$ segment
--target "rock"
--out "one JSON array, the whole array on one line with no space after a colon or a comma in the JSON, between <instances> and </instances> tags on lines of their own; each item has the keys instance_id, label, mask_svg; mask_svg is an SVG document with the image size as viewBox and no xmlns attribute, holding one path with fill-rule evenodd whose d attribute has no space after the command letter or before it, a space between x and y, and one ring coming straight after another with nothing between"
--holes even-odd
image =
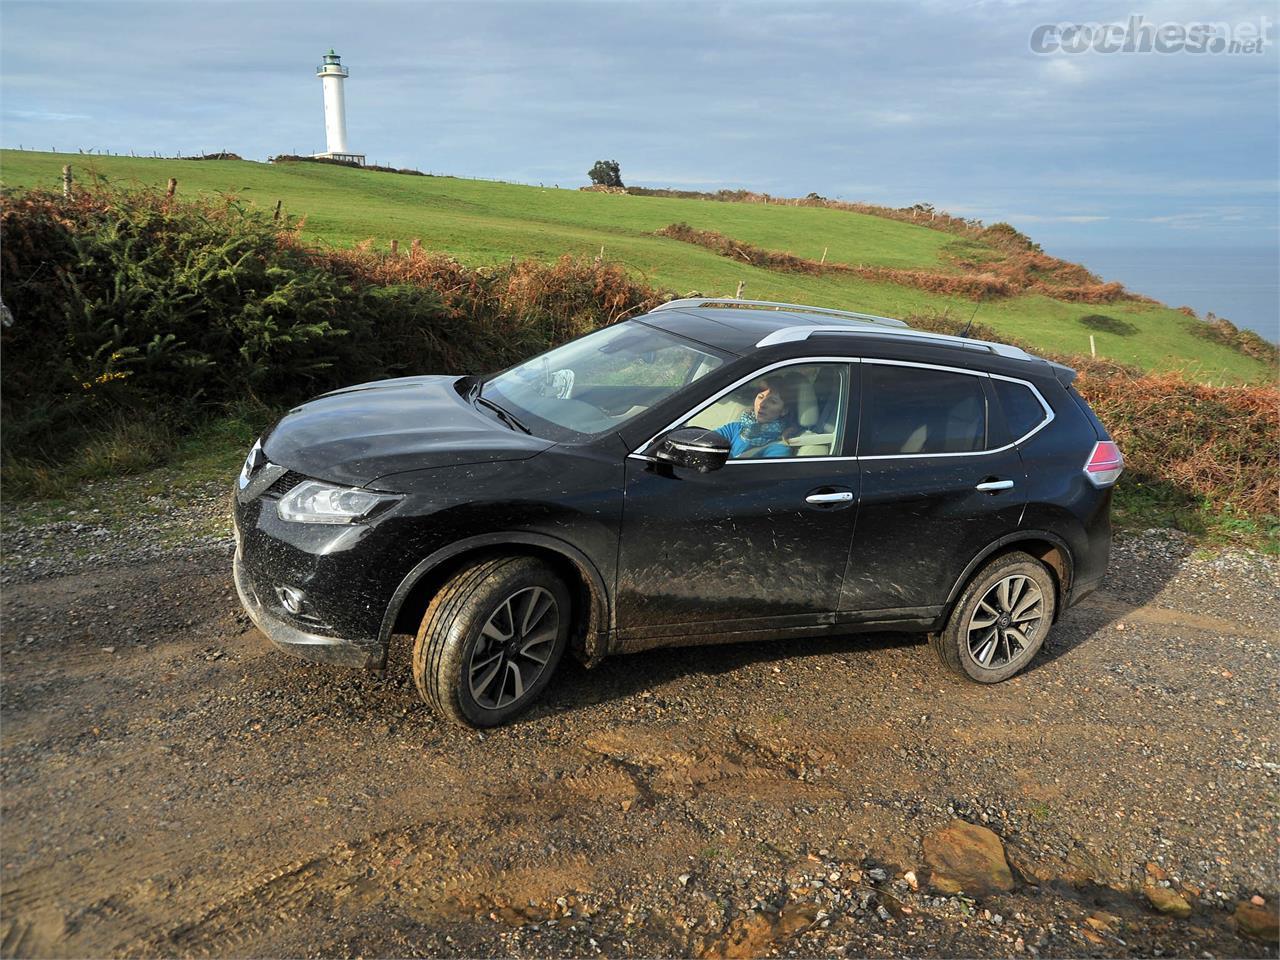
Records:
<instances>
[{"instance_id":1,"label":"rock","mask_svg":"<svg viewBox=\"0 0 1280 960\"><path fill-rule=\"evenodd\" d=\"M1264 906L1260 906L1251 901L1243 901L1237 906L1234 916L1237 931L1243 935L1259 940L1275 944L1280 942L1280 926L1276 910Z\"/></svg>"},{"instance_id":2,"label":"rock","mask_svg":"<svg viewBox=\"0 0 1280 960\"><path fill-rule=\"evenodd\" d=\"M870 880L874 882L882 882L886 880L888 875L886 870L879 868L873 868L867 871L867 875Z\"/></svg>"},{"instance_id":3,"label":"rock","mask_svg":"<svg viewBox=\"0 0 1280 960\"><path fill-rule=\"evenodd\" d=\"M1013 889L1014 883L1000 838L991 830L958 819L925 837L923 843L925 861L930 870L930 884L935 891L949 894L964 893L974 896L984 896Z\"/></svg>"},{"instance_id":4,"label":"rock","mask_svg":"<svg viewBox=\"0 0 1280 960\"><path fill-rule=\"evenodd\" d=\"M913 892L918 891L919 887L918 879L914 871L907 871L903 877L909 887Z\"/></svg>"},{"instance_id":5,"label":"rock","mask_svg":"<svg viewBox=\"0 0 1280 960\"><path fill-rule=\"evenodd\" d=\"M1010 866L1028 882L1041 885L1051 882L1057 875L1061 868L1061 863L1055 864L1039 860L1019 845L1011 843L1005 847L1006 859Z\"/></svg>"},{"instance_id":6,"label":"rock","mask_svg":"<svg viewBox=\"0 0 1280 960\"><path fill-rule=\"evenodd\" d=\"M1191 913L1191 906L1180 896L1171 889L1155 885L1148 885L1143 887L1143 892L1150 905L1159 912L1181 918L1187 918Z\"/></svg>"},{"instance_id":7,"label":"rock","mask_svg":"<svg viewBox=\"0 0 1280 960\"><path fill-rule=\"evenodd\" d=\"M1255 894L1250 899L1250 903L1256 906L1265 906L1266 901L1262 896Z\"/></svg>"},{"instance_id":8,"label":"rock","mask_svg":"<svg viewBox=\"0 0 1280 960\"><path fill-rule=\"evenodd\" d=\"M1068 851L1061 877L1074 887L1082 887L1092 884L1104 885L1106 871L1098 859L1085 848L1077 846Z\"/></svg>"},{"instance_id":9,"label":"rock","mask_svg":"<svg viewBox=\"0 0 1280 960\"><path fill-rule=\"evenodd\" d=\"M1094 929L1106 932L1113 932L1121 925L1121 921L1119 917L1104 911L1099 910L1094 912L1087 918L1085 922Z\"/></svg>"}]
</instances>

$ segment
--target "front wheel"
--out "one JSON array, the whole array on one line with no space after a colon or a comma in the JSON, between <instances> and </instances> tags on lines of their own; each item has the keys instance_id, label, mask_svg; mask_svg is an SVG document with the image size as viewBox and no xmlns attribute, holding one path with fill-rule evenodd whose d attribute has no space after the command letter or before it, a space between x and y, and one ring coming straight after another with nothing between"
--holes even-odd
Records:
<instances>
[{"instance_id":1,"label":"front wheel","mask_svg":"<svg viewBox=\"0 0 1280 960\"><path fill-rule=\"evenodd\" d=\"M442 716L462 724L486 728L505 723L529 707L545 689L566 648L571 622L571 603L567 587L545 564L531 557L503 557L479 562L456 573L430 602L417 634L413 656L413 674L420 696Z\"/></svg>"},{"instance_id":2,"label":"front wheel","mask_svg":"<svg viewBox=\"0 0 1280 960\"><path fill-rule=\"evenodd\" d=\"M1027 553L1013 552L996 558L979 570L959 597L942 632L930 636L931 643L943 664L960 675L980 683L996 683L1007 679L1026 667L1042 646L1054 620L1056 597L1054 580L1046 567Z\"/></svg>"}]
</instances>

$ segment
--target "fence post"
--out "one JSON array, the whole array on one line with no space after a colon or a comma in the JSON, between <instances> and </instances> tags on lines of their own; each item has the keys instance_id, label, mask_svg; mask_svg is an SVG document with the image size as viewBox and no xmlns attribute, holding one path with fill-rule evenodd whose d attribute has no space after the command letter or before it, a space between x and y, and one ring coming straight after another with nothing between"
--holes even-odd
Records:
<instances>
[{"instance_id":1,"label":"fence post","mask_svg":"<svg viewBox=\"0 0 1280 960\"><path fill-rule=\"evenodd\" d=\"M741 299L743 291L746 285L745 281L740 280L737 285L737 288L734 299Z\"/></svg>"},{"instance_id":2,"label":"fence post","mask_svg":"<svg viewBox=\"0 0 1280 960\"><path fill-rule=\"evenodd\" d=\"M275 206L273 216L273 221L279 221L281 215L282 203L282 199L278 199Z\"/></svg>"},{"instance_id":3,"label":"fence post","mask_svg":"<svg viewBox=\"0 0 1280 960\"><path fill-rule=\"evenodd\" d=\"M393 238L390 242L390 254L394 256L398 255L398 240Z\"/></svg>"},{"instance_id":4,"label":"fence post","mask_svg":"<svg viewBox=\"0 0 1280 960\"><path fill-rule=\"evenodd\" d=\"M411 245L410 256L414 258L418 257L421 252L421 238L413 238Z\"/></svg>"},{"instance_id":5,"label":"fence post","mask_svg":"<svg viewBox=\"0 0 1280 960\"><path fill-rule=\"evenodd\" d=\"M72 168L70 164L65 164L62 169L63 193L64 198L70 197L72 189Z\"/></svg>"},{"instance_id":6,"label":"fence post","mask_svg":"<svg viewBox=\"0 0 1280 960\"><path fill-rule=\"evenodd\" d=\"M166 191L166 198L171 199L173 198L176 192L178 180L172 177L168 179Z\"/></svg>"},{"instance_id":7,"label":"fence post","mask_svg":"<svg viewBox=\"0 0 1280 960\"><path fill-rule=\"evenodd\" d=\"M1089 337L1091 356L1095 358L1097 357L1097 352L1096 347L1095 336L1091 333Z\"/></svg>"}]
</instances>

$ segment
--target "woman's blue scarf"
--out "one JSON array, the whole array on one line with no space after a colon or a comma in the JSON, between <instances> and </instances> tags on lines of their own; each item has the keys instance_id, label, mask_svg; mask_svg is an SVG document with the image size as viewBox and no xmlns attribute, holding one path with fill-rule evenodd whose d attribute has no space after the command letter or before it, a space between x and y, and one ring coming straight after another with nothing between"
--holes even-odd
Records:
<instances>
[{"instance_id":1,"label":"woman's blue scarf","mask_svg":"<svg viewBox=\"0 0 1280 960\"><path fill-rule=\"evenodd\" d=\"M785 417L769 422L760 422L752 410L743 413L739 420L741 427L739 435L750 447L762 446L780 440L785 432L787 425Z\"/></svg>"}]
</instances>

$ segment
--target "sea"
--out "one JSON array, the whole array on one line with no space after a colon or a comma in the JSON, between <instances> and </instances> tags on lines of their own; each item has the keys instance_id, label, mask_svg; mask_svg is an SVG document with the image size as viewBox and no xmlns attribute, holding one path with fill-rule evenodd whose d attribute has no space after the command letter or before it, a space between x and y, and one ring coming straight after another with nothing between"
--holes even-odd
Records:
<instances>
[{"instance_id":1,"label":"sea","mask_svg":"<svg viewBox=\"0 0 1280 960\"><path fill-rule=\"evenodd\" d=\"M1173 307L1190 306L1202 317L1210 311L1240 327L1252 330L1280 344L1280 247L1201 248L1193 247L1085 247L1066 245L1045 250L1052 255L1083 264L1106 281L1119 281L1134 292L1150 296Z\"/></svg>"}]
</instances>

